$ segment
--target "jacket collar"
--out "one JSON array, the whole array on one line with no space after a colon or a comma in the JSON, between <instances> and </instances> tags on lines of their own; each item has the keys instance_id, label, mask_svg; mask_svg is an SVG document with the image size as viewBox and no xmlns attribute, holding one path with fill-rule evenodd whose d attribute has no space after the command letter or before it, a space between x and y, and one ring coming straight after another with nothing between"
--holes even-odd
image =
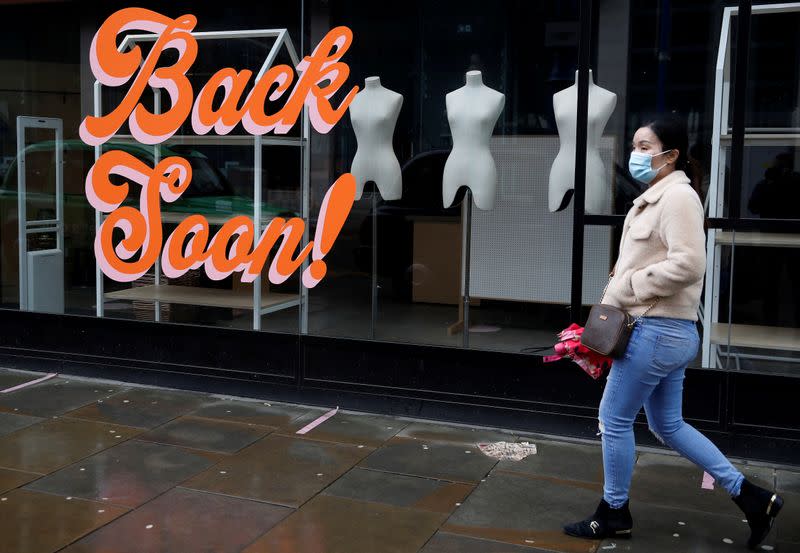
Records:
<instances>
[{"instance_id":1,"label":"jacket collar","mask_svg":"<svg viewBox=\"0 0 800 553\"><path fill-rule=\"evenodd\" d=\"M682 182L690 185L690 180L682 170L675 170L654 185L650 187L632 202L634 206L643 207L643 204L653 204L658 202L668 187L675 183Z\"/></svg>"}]
</instances>

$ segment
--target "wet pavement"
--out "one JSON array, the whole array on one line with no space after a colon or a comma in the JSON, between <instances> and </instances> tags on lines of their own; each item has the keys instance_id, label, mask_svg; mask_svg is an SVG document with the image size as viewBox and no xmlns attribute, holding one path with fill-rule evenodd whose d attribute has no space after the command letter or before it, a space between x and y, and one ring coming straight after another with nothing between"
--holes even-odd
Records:
<instances>
[{"instance_id":1,"label":"wet pavement","mask_svg":"<svg viewBox=\"0 0 800 553\"><path fill-rule=\"evenodd\" d=\"M0 396L0 553L399 553L519 553L549 551L582 553L629 552L742 552L749 531L739 511L722 489L702 489L703 472L679 457L654 449L639 450L632 487L633 539L592 542L564 536L560 525L590 515L601 496L603 478L600 445L503 431L340 411L306 433L297 433L330 410L61 376ZM787 503L762 551L800 552L800 470L743 462L737 464L755 483L781 491ZM477 443L534 442L538 452L520 461L499 460L483 455ZM0 369L0 391L38 378L42 375Z\"/></svg>"}]
</instances>

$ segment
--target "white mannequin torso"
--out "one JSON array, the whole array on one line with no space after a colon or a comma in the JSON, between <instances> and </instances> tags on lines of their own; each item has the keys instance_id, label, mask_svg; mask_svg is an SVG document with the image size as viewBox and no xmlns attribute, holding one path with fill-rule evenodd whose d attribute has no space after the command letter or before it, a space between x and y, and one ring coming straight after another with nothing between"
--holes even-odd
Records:
<instances>
[{"instance_id":1,"label":"white mannequin torso","mask_svg":"<svg viewBox=\"0 0 800 553\"><path fill-rule=\"evenodd\" d=\"M616 105L617 98L616 94L595 85L590 71L588 113L588 123L585 207L586 212L597 214L610 214L611 194L609 179L599 153L600 140L604 129ZM576 84L553 95L553 105L560 141L560 148L550 172L549 185L549 211L554 212L566 208L570 197L567 193L573 189L576 151L577 107L577 71Z\"/></svg>"},{"instance_id":2,"label":"white mannequin torso","mask_svg":"<svg viewBox=\"0 0 800 553\"><path fill-rule=\"evenodd\" d=\"M450 207L460 186L466 186L471 190L476 206L481 209L488 210L494 207L497 177L495 164L489 149L490 139L498 118L504 106L505 98L503 94L483 85L480 71L469 71L466 75L466 85L446 95L447 114L453 138L453 148L446 162L443 177L443 203L445 207Z\"/></svg>"},{"instance_id":3,"label":"white mannequin torso","mask_svg":"<svg viewBox=\"0 0 800 553\"><path fill-rule=\"evenodd\" d=\"M365 88L357 94L349 107L350 116L357 142L357 149L352 165L351 172L355 178L357 187L356 200L361 198L365 183L373 181L385 200L396 200L402 197L402 185L401 168L393 149L392 140L395 127L403 101L402 95L383 87L378 77L368 77L365 82Z\"/></svg>"}]
</instances>

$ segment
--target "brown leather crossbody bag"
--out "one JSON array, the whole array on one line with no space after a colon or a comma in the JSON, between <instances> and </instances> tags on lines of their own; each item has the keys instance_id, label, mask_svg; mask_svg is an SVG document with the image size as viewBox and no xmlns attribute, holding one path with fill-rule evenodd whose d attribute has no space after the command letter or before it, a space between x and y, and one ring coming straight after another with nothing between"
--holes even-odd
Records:
<instances>
[{"instance_id":1,"label":"brown leather crossbody bag","mask_svg":"<svg viewBox=\"0 0 800 553\"><path fill-rule=\"evenodd\" d=\"M646 311L635 319L627 312L616 307L602 304L608 287L614 275L612 270L599 304L594 305L591 309L581 337L581 344L593 351L602 355L614 358L619 358L625 353L631 334L636 323L650 311L658 303L658 299L648 307Z\"/></svg>"}]
</instances>

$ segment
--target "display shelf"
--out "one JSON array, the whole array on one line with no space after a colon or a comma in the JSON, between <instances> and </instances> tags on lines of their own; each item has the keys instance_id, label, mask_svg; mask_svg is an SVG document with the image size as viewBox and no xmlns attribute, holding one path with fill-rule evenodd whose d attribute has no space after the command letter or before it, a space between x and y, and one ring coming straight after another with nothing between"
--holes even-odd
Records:
<instances>
[{"instance_id":1,"label":"display shelf","mask_svg":"<svg viewBox=\"0 0 800 553\"><path fill-rule=\"evenodd\" d=\"M201 213L201 215L207 220L210 225L222 226L232 218L236 216L247 215L252 219L252 215L241 213L224 213L216 215ZM162 211L160 215L162 223L178 224L191 215L195 215L195 213L172 211ZM267 224L271 222L274 217L278 217L276 215L262 216L261 221L262 228Z\"/></svg>"},{"instance_id":2,"label":"display shelf","mask_svg":"<svg viewBox=\"0 0 800 553\"><path fill-rule=\"evenodd\" d=\"M800 133L790 133L792 132L782 133L771 132L769 133L745 133L744 138L745 144L757 144L763 146L784 146L794 144L800 145ZM724 134L719 137L721 143L728 145L732 140L732 135L728 134Z\"/></svg>"},{"instance_id":3,"label":"display shelf","mask_svg":"<svg viewBox=\"0 0 800 553\"><path fill-rule=\"evenodd\" d=\"M217 146L221 145L232 146L253 146L253 135L174 135L165 141L163 146L167 148L172 145L192 145L199 146L204 145ZM305 143L303 138L291 136L264 136L261 141L264 146L272 145L283 146L300 146ZM118 134L113 137L115 142L140 144L132 135Z\"/></svg>"},{"instance_id":4,"label":"display shelf","mask_svg":"<svg viewBox=\"0 0 800 553\"><path fill-rule=\"evenodd\" d=\"M738 367L740 358L796 363L799 359L788 359L780 355L781 351L800 351L800 329L719 323L720 313L726 307L719 305L723 300L726 285L724 279L730 279L726 262L733 269L733 258L727 259L721 249L733 246L795 248L800 247L800 234L725 231L708 229L704 302L699 311L703 321L702 367L721 367L720 349L725 345L772 350L757 354L727 353L735 358ZM708 218L726 217L728 199L726 190L733 139L731 124L732 59L734 18L738 15L738 7L730 6L723 9L721 30L715 68L714 98L710 178L706 208ZM800 126L777 127L744 127L744 146L795 148L800 147ZM752 6L752 15L800 13L800 2ZM729 312L732 308L733 296L729 289L727 296Z\"/></svg>"},{"instance_id":5,"label":"display shelf","mask_svg":"<svg viewBox=\"0 0 800 553\"><path fill-rule=\"evenodd\" d=\"M105 294L105 298L117 300L158 301L162 303L191 305L249 310L253 310L253 295L251 289L236 290L174 285L151 285L130 288ZM270 292L261 296L261 313L263 314L298 305L300 299L298 294L286 294Z\"/></svg>"},{"instance_id":6,"label":"display shelf","mask_svg":"<svg viewBox=\"0 0 800 553\"><path fill-rule=\"evenodd\" d=\"M734 239L734 232L724 231L720 231L716 233L716 244L727 246L757 246L772 247L795 248L800 247L800 234L763 233L761 232L737 232Z\"/></svg>"},{"instance_id":7,"label":"display shelf","mask_svg":"<svg viewBox=\"0 0 800 553\"><path fill-rule=\"evenodd\" d=\"M738 324L715 323L712 328L711 342L716 345L727 346L730 334L730 347L742 347L788 351L800 351L800 328L763 326Z\"/></svg>"},{"instance_id":8,"label":"display shelf","mask_svg":"<svg viewBox=\"0 0 800 553\"><path fill-rule=\"evenodd\" d=\"M197 206L197 197L190 201L190 212L162 210L161 219L163 223L179 223L191 214L200 213L214 226L222 225L235 215L246 215L254 221L255 234L260 235L264 227L283 210L277 211L262 203L263 185L263 151L265 146L286 146L297 147L300 153L302 172L302 204L300 216L306 224L303 239L306 244L309 240L310 176L310 154L309 150L310 120L307 105L301 114L301 125L298 135L261 135L239 134L173 135L162 144L152 145L153 161L157 164L169 148L178 145L230 147L246 146L253 149L252 200L243 214L232 200L229 205L217 204L219 197ZM110 293L104 293L104 274L96 263L96 316L104 316L104 299L150 301L154 303L154 320L160 321L160 303L174 303L251 310L253 314L253 330L261 330L261 315L300 305L300 333L307 332L307 307L308 291L301 285L297 295L275 294L262 290L260 275L250 291L161 285L161 267L156 261L154 272L154 284ZM301 62L286 28L230 31L190 32L195 39L270 39L274 41L261 67L255 77L254 84L258 82L273 65L281 48L285 49L296 68ZM143 42L157 41L159 34L127 34L119 47L122 52ZM96 118L102 116L102 84L97 79L94 84L93 111ZM161 114L162 88L153 87L153 107L156 114ZM138 143L131 134L118 134L111 137L112 142ZM105 216L96 210L95 228L98 233ZM95 146L95 160L99 159L103 151L103 146Z\"/></svg>"}]
</instances>

